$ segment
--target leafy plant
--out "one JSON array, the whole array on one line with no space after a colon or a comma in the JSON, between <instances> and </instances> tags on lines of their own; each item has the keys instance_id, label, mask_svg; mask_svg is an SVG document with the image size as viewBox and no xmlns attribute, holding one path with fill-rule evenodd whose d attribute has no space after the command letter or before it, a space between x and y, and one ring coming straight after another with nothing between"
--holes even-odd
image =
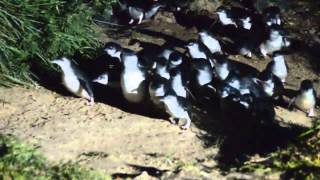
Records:
<instances>
[{"instance_id":1,"label":"leafy plant","mask_svg":"<svg viewBox=\"0 0 320 180\"><path fill-rule=\"evenodd\" d=\"M62 55L71 56L77 51L84 55L101 45L98 40L99 35L99 31L92 18L95 14L95 11L105 9L110 10L112 4L115 0L104 1L100 0L96 0L92 3L88 4L78 0L35 0L31 1L27 0L2 0L0 3L0 21L2 22L0 28L0 85L10 86L14 84L28 85L34 83L34 76L30 70L30 66L36 64L45 69L51 69L50 60Z\"/></svg>"},{"instance_id":2,"label":"leafy plant","mask_svg":"<svg viewBox=\"0 0 320 180\"><path fill-rule=\"evenodd\" d=\"M100 180L111 179L110 177L105 175L100 172L95 171L86 169L75 163L64 163L55 165L51 165L45 161L45 159L32 148L21 142L15 138L7 136L0 135L0 179L93 179Z\"/></svg>"},{"instance_id":3,"label":"leafy plant","mask_svg":"<svg viewBox=\"0 0 320 180\"><path fill-rule=\"evenodd\" d=\"M241 169L244 171L256 172L259 171L263 172L282 171L282 176L286 179L320 179L320 123L316 123L314 127L302 134L298 138L298 142L290 145L287 149L281 150L272 154L267 160L260 163L249 164Z\"/></svg>"}]
</instances>

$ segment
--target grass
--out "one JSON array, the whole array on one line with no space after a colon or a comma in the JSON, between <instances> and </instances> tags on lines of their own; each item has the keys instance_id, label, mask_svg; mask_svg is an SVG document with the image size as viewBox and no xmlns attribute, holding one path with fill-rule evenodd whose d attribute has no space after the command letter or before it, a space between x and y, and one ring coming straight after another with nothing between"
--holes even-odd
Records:
<instances>
[{"instance_id":1,"label":"grass","mask_svg":"<svg viewBox=\"0 0 320 180\"><path fill-rule=\"evenodd\" d=\"M27 0L0 0L0 21L2 22L0 28L0 85L5 86L12 86L13 84L26 85L35 84L35 76L30 70L30 66L36 65L49 72L53 69L49 61L60 56L73 56L76 52L82 54L89 56L91 52L101 45L98 39L100 34L99 30L93 21L93 17L97 14L101 14L106 16L111 14L111 5L117 0L95 0L85 4L84 1L74 0L64 1L66 0L35 0L31 1Z\"/></svg>"},{"instance_id":2,"label":"grass","mask_svg":"<svg viewBox=\"0 0 320 180\"><path fill-rule=\"evenodd\" d=\"M45 158L35 151L36 150L14 138L15 137L0 135L0 179L8 180L13 179L78 179L108 180L112 178L97 171L87 169L82 167L76 163L64 163L53 165L47 162Z\"/></svg>"},{"instance_id":3,"label":"grass","mask_svg":"<svg viewBox=\"0 0 320 180\"><path fill-rule=\"evenodd\" d=\"M285 179L320 179L320 123L318 119L317 122L314 126L304 133L301 134L297 139L296 143L291 144L288 148L275 152L268 156L266 160L262 162L256 163L250 163L240 169L245 172L270 173L277 171L282 173L281 177Z\"/></svg>"}]
</instances>

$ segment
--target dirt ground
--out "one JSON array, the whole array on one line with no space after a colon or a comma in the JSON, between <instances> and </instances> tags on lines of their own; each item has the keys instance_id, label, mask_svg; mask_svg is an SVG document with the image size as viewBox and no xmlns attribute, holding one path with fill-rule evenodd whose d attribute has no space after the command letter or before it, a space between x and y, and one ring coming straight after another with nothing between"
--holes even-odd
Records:
<instances>
[{"instance_id":1,"label":"dirt ground","mask_svg":"<svg viewBox=\"0 0 320 180\"><path fill-rule=\"evenodd\" d=\"M170 124L167 120L147 116L142 113L136 113L115 105L101 102L97 102L93 107L88 106L86 101L41 87L33 88L14 87L12 88L0 88L0 132L6 134L12 134L34 146L52 162L78 161L86 166L101 170L116 177L125 178L150 179L160 177L164 179L222 179L228 177L235 177L247 179L253 178L253 175L226 174L218 168L218 164L215 158L218 154L218 144L209 146L203 139L203 135L210 134L206 131L193 124L190 130L184 131L177 126ZM294 53L286 56L290 71L287 89L298 89L300 82L304 79L314 79L316 88L320 93L319 75L312 70L310 62L303 53ZM196 29L186 29L181 26L168 21L164 18L159 17L154 21L147 24L145 29L155 31L168 36L177 38L185 41L196 37ZM155 36L145 33L132 30L124 32L125 36L120 33L116 35L110 29L104 36L104 41L116 41L127 47L137 50L137 46L128 46L130 38L136 38L142 41L160 44L164 43L164 36ZM289 111L284 108L276 107L277 118L285 126L295 125L310 127L312 122L302 111ZM232 57L230 58L255 66L261 71L270 60L247 59L240 57ZM277 179L279 175L275 174L268 179ZM110 96L112 93L106 92L105 96Z\"/></svg>"}]
</instances>

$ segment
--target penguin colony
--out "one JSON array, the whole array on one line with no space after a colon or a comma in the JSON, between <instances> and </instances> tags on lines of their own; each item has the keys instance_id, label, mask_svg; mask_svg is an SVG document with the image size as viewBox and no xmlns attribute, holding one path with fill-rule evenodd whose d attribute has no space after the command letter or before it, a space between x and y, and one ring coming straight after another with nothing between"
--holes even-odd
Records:
<instances>
[{"instance_id":1,"label":"penguin colony","mask_svg":"<svg viewBox=\"0 0 320 180\"><path fill-rule=\"evenodd\" d=\"M127 49L116 43L112 42L105 44L104 53L114 60L119 69L117 81L112 81L109 77L113 74L107 67L104 73L91 80L69 59L65 58L57 59L51 62L61 66L63 83L68 90L77 96L88 99L92 106L94 102L93 97L92 82L112 87L118 84L127 103L144 103L150 101L160 111L167 112L172 123L176 123L176 120L185 120L182 129L188 129L191 124L191 110L196 105L202 104L219 103L222 109L229 103L235 103L243 109L257 114L267 112L263 110L269 108L273 109L276 103L283 102L283 98L288 70L283 49L289 48L291 44L282 26L283 22L281 18L280 9L276 7L267 7L261 14L242 8L235 7L229 8L221 6L216 11L220 25L220 33L214 34L205 30L198 33L199 38L188 42L184 45L185 53L174 50L175 45L158 47L156 54L147 55L141 51L137 52ZM295 107L303 111L310 117L315 116L314 111L317 96L311 80L302 80L300 89L286 106ZM159 9L166 7L155 0L149 8L143 8L129 2L121 1L120 6L120 12L129 16L127 24L139 24L155 15ZM270 56L272 60L262 72L246 64L235 61L228 58L229 54L245 56L250 59L254 54L262 58ZM228 45L220 39L217 35L231 38L233 43ZM206 107L209 112L211 107ZM228 33L231 28L232 33Z\"/></svg>"}]
</instances>

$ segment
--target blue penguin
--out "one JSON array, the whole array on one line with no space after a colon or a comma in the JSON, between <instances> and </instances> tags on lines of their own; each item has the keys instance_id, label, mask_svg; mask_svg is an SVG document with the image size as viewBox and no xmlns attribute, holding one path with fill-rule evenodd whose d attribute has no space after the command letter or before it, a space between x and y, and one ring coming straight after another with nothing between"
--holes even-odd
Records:
<instances>
[{"instance_id":1,"label":"blue penguin","mask_svg":"<svg viewBox=\"0 0 320 180\"><path fill-rule=\"evenodd\" d=\"M233 20L233 16L231 10L226 8L227 7L221 6L218 8L217 8L216 12L218 16L219 20L222 24L226 26L227 25L235 25L233 26L238 27L234 19Z\"/></svg>"},{"instance_id":2,"label":"blue penguin","mask_svg":"<svg viewBox=\"0 0 320 180\"><path fill-rule=\"evenodd\" d=\"M317 94L313 86L313 84L311 80L305 80L301 82L300 89L296 97L292 99L289 106L291 106L292 103L301 110L307 112L307 116L309 117L313 117L315 116L314 109L316 105L317 98Z\"/></svg>"},{"instance_id":3,"label":"blue penguin","mask_svg":"<svg viewBox=\"0 0 320 180\"><path fill-rule=\"evenodd\" d=\"M151 78L148 89L150 97L150 99L157 108L157 109L161 109L164 110L164 107L163 107L161 102L160 99L162 97L166 94L170 87L170 83L168 79L162 77L156 74L154 74Z\"/></svg>"},{"instance_id":4,"label":"blue penguin","mask_svg":"<svg viewBox=\"0 0 320 180\"><path fill-rule=\"evenodd\" d=\"M185 120L185 122L183 126L181 126L181 129L185 130L190 128L191 124L191 119L189 113L191 106L188 101L184 98L176 95L174 92L168 91L168 93L164 96L160 98L160 101L164 103L164 106L166 111L171 117L170 116L170 121L173 123L175 123L174 119Z\"/></svg>"},{"instance_id":5,"label":"blue penguin","mask_svg":"<svg viewBox=\"0 0 320 180\"><path fill-rule=\"evenodd\" d=\"M56 64L61 68L62 72L62 82L63 84L70 92L79 97L82 97L88 100L89 100L89 105L93 105L94 103L94 99L91 82L87 76L69 59L65 57L61 57L63 58L57 59L52 61L53 64Z\"/></svg>"},{"instance_id":6,"label":"blue penguin","mask_svg":"<svg viewBox=\"0 0 320 180\"><path fill-rule=\"evenodd\" d=\"M189 54L192 59L208 59L208 55L206 51L206 47L203 47L205 46L201 43L198 43L198 42L194 40L190 40L185 47L187 48Z\"/></svg>"},{"instance_id":7,"label":"blue penguin","mask_svg":"<svg viewBox=\"0 0 320 180\"><path fill-rule=\"evenodd\" d=\"M104 52L105 52L110 56L114 58L117 58L120 62L121 60L120 56L123 48L122 49L121 45L118 44L113 42L109 42L105 44L104 48Z\"/></svg>"},{"instance_id":8,"label":"blue penguin","mask_svg":"<svg viewBox=\"0 0 320 180\"><path fill-rule=\"evenodd\" d=\"M220 56L215 56L216 63L215 64L215 68L214 68L217 78L223 81L223 80L227 80L226 79L232 71L239 73L239 76L244 77L246 76L251 77L256 77L259 73L259 71L255 68L249 65L239 62L229 59L224 56L218 55Z\"/></svg>"},{"instance_id":9,"label":"blue penguin","mask_svg":"<svg viewBox=\"0 0 320 180\"><path fill-rule=\"evenodd\" d=\"M146 69L142 63L140 58L138 57L134 51L130 50L124 50L121 54L121 60L123 64L123 68L120 79L121 87L124 97L130 102L135 103L139 103L143 101L145 97L147 89L146 85L146 81L147 75Z\"/></svg>"},{"instance_id":10,"label":"blue penguin","mask_svg":"<svg viewBox=\"0 0 320 180\"><path fill-rule=\"evenodd\" d=\"M109 82L109 76L107 72L104 73L100 75L96 78L92 81L95 82L96 82L103 85L107 86Z\"/></svg>"},{"instance_id":11,"label":"blue penguin","mask_svg":"<svg viewBox=\"0 0 320 180\"><path fill-rule=\"evenodd\" d=\"M168 81L170 78L170 72L168 68L168 60L166 58L162 57L158 57L157 59L156 57L155 66L154 73L162 77L167 79Z\"/></svg>"},{"instance_id":12,"label":"blue penguin","mask_svg":"<svg viewBox=\"0 0 320 180\"><path fill-rule=\"evenodd\" d=\"M184 61L185 57L179 52L175 51L171 53L169 57L168 65L168 69L169 71L176 68L180 66L181 68L183 64L184 66L185 60Z\"/></svg>"},{"instance_id":13,"label":"blue penguin","mask_svg":"<svg viewBox=\"0 0 320 180\"><path fill-rule=\"evenodd\" d=\"M280 79L283 84L284 82L285 84L288 73L288 66L285 60L284 54L283 56L280 52L274 52L272 56L272 61L267 65L266 69L270 71Z\"/></svg>"},{"instance_id":14,"label":"blue penguin","mask_svg":"<svg viewBox=\"0 0 320 180\"><path fill-rule=\"evenodd\" d=\"M278 25L271 25L268 29L268 36L265 41L262 42L259 47L260 49L261 54L265 57L268 55L266 54L271 54L276 51L278 51L285 47L289 47L291 43L290 42L285 36L284 30Z\"/></svg>"},{"instance_id":15,"label":"blue penguin","mask_svg":"<svg viewBox=\"0 0 320 180\"><path fill-rule=\"evenodd\" d=\"M186 89L187 83L184 76L183 75L180 68L178 67L179 68L172 69L170 72L170 84L171 88L175 93L178 96L185 98L187 98L187 93Z\"/></svg>"},{"instance_id":16,"label":"blue penguin","mask_svg":"<svg viewBox=\"0 0 320 180\"><path fill-rule=\"evenodd\" d=\"M217 53L217 52L221 53L222 51L219 41L213 37L214 36L207 31L202 31L198 33L199 35L199 40L209 49L212 54Z\"/></svg>"},{"instance_id":17,"label":"blue penguin","mask_svg":"<svg viewBox=\"0 0 320 180\"><path fill-rule=\"evenodd\" d=\"M158 11L161 7L165 7L163 5L159 3L155 3L149 8L145 7L141 7L136 5L129 6L127 7L128 13L131 19L129 22L129 24L133 24L135 22L133 21L138 21L138 24L141 24L144 19L149 19L153 17Z\"/></svg>"},{"instance_id":18,"label":"blue penguin","mask_svg":"<svg viewBox=\"0 0 320 180\"><path fill-rule=\"evenodd\" d=\"M282 98L282 94L284 93L284 87L281 81L277 76L273 74L271 70L267 69L265 69L265 70L261 72L256 80L258 84L260 84L266 94L271 97L278 97Z\"/></svg>"},{"instance_id":19,"label":"blue penguin","mask_svg":"<svg viewBox=\"0 0 320 180\"><path fill-rule=\"evenodd\" d=\"M203 86L211 82L213 78L213 69L210 64L208 60L206 59L198 59L194 61L191 66L194 73L195 78L194 78L197 85L198 86Z\"/></svg>"},{"instance_id":20,"label":"blue penguin","mask_svg":"<svg viewBox=\"0 0 320 180\"><path fill-rule=\"evenodd\" d=\"M264 23L268 26L275 25L273 24L278 25L282 25L281 17L281 13L279 7L273 6L269 7L268 7L263 10L262 14Z\"/></svg>"}]
</instances>

